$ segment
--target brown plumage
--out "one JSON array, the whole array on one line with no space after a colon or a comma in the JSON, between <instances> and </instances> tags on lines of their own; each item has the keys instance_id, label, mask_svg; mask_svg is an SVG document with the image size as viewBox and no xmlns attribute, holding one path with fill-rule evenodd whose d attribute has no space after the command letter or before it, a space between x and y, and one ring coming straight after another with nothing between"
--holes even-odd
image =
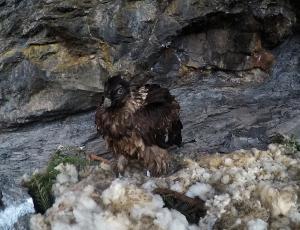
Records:
<instances>
[{"instance_id":1,"label":"brown plumage","mask_svg":"<svg viewBox=\"0 0 300 230\"><path fill-rule=\"evenodd\" d=\"M111 77L106 83L104 91L104 103L96 110L96 123L98 132L102 135L108 147L118 158L118 168L120 172L124 171L127 163L130 158L136 158L142 161L146 169L150 170L152 175L159 175L167 171L169 160L167 148L173 145L181 145L182 141L181 133L182 125L179 116L180 106L173 96L169 93L168 89L163 88L156 84L148 84L138 88L135 88L119 76Z\"/></svg>"}]
</instances>

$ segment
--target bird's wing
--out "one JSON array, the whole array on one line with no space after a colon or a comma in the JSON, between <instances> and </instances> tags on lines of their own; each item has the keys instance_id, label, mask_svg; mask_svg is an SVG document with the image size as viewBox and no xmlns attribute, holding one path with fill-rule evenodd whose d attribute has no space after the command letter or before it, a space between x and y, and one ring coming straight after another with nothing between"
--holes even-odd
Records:
<instances>
[{"instance_id":1,"label":"bird's wing","mask_svg":"<svg viewBox=\"0 0 300 230\"><path fill-rule=\"evenodd\" d=\"M133 122L135 129L143 139L144 143L149 146L153 145L157 145L160 147L165 148L173 144L177 144L177 143L171 143L169 138L173 139L177 138L179 146L181 143L181 133L182 125L180 121L179 115L180 107L178 103L175 99L170 93L168 89L162 88L158 85L153 84L144 86L147 90L147 94L144 100L144 105L136 111L133 117Z\"/></svg>"},{"instance_id":2,"label":"bird's wing","mask_svg":"<svg viewBox=\"0 0 300 230\"><path fill-rule=\"evenodd\" d=\"M123 111L115 111L107 109L105 109L105 108L101 106L97 108L95 116L95 121L97 128L98 135L99 134L103 136L103 137L108 136L114 139L120 139L126 136L130 136L132 132L133 126L133 121L132 116L128 116L128 117L122 115L125 115L121 112Z\"/></svg>"},{"instance_id":3,"label":"bird's wing","mask_svg":"<svg viewBox=\"0 0 300 230\"><path fill-rule=\"evenodd\" d=\"M105 112L105 111L103 106L99 106L96 111L95 116L95 123L97 128L97 132L101 135L103 135L104 129L103 130L104 125L104 121L103 120L105 119L103 119L105 115L104 116Z\"/></svg>"}]
</instances>

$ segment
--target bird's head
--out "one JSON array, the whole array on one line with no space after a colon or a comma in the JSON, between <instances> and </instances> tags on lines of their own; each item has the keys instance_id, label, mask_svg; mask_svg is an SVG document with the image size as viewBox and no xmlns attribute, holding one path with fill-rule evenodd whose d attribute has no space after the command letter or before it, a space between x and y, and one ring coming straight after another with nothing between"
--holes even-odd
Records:
<instances>
[{"instance_id":1,"label":"bird's head","mask_svg":"<svg viewBox=\"0 0 300 230\"><path fill-rule=\"evenodd\" d=\"M104 100L103 104L105 108L111 107L114 108L121 107L126 101L130 93L130 86L129 82L125 80L119 75L108 79L105 84L104 87Z\"/></svg>"}]
</instances>

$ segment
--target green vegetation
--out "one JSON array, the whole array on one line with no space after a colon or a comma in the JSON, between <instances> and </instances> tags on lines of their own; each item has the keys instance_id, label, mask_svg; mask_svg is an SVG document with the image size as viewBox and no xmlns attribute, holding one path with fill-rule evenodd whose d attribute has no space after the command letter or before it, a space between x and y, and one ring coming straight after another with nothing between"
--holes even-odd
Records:
<instances>
[{"instance_id":1,"label":"green vegetation","mask_svg":"<svg viewBox=\"0 0 300 230\"><path fill-rule=\"evenodd\" d=\"M85 158L84 152L76 148L68 147L58 150L52 155L52 156L46 168L43 172L39 172L35 174L31 177L30 181L24 183L24 186L28 188L28 192L33 200L36 211L43 214L47 209L51 207L54 202L54 198L52 194L52 185L54 184L56 177L59 173L55 168L57 166L62 163L65 164L67 163L72 164L77 167L78 170L82 170L83 168L87 166L88 162Z\"/></svg>"},{"instance_id":2,"label":"green vegetation","mask_svg":"<svg viewBox=\"0 0 300 230\"><path fill-rule=\"evenodd\" d=\"M291 137L280 135L282 134L276 134L272 139L273 142L276 143L284 145L287 149L289 153L294 153L298 151L300 151L300 143L299 143L294 135L289 136Z\"/></svg>"}]
</instances>

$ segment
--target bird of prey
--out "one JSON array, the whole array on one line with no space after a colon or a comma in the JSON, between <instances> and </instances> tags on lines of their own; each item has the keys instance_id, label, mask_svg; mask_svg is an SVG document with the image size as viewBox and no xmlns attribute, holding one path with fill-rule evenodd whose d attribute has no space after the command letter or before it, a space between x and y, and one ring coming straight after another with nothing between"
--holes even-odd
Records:
<instances>
[{"instance_id":1,"label":"bird of prey","mask_svg":"<svg viewBox=\"0 0 300 230\"><path fill-rule=\"evenodd\" d=\"M122 77L118 75L108 79L104 86L104 102L97 109L95 119L97 130L102 136L106 143L107 148L117 157L117 166L119 173L123 173L129 160L134 158L142 162L144 166L153 176L157 176L167 172L170 160L167 148L174 145L180 146L182 142L181 131L183 127L179 117L180 107L174 96L172 96L167 88L163 88L156 84L147 84L140 87L135 87Z\"/></svg>"}]
</instances>

